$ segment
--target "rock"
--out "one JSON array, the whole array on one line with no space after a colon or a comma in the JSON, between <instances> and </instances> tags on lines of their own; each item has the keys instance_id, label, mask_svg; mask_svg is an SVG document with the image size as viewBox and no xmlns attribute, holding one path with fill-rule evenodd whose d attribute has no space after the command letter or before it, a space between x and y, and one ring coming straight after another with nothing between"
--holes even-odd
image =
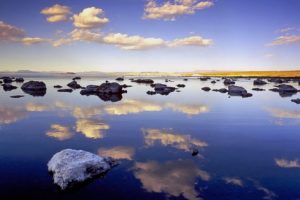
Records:
<instances>
[{"instance_id":1,"label":"rock","mask_svg":"<svg viewBox=\"0 0 300 200\"><path fill-rule=\"evenodd\" d=\"M74 79L73 81L67 84L67 86L73 89L77 89L81 88L81 84L80 86Z\"/></svg>"},{"instance_id":2,"label":"rock","mask_svg":"<svg viewBox=\"0 0 300 200\"><path fill-rule=\"evenodd\" d=\"M207 92L211 90L211 88L207 87L203 87L202 90Z\"/></svg>"},{"instance_id":3,"label":"rock","mask_svg":"<svg viewBox=\"0 0 300 200\"><path fill-rule=\"evenodd\" d=\"M103 93L114 94L121 93L123 92L122 87L121 85L115 82L110 83L108 82L104 83L103 83L99 86L98 91L99 93Z\"/></svg>"},{"instance_id":4,"label":"rock","mask_svg":"<svg viewBox=\"0 0 300 200\"><path fill-rule=\"evenodd\" d=\"M95 154L81 150L66 149L57 153L52 157L48 163L48 171L53 173L53 177L54 183L58 185L62 190L72 187L74 184L83 182L105 173L109 171L112 167L116 165L116 162L111 158L101 157Z\"/></svg>"},{"instance_id":5,"label":"rock","mask_svg":"<svg viewBox=\"0 0 300 200\"><path fill-rule=\"evenodd\" d=\"M14 95L9 97L13 98L21 98L25 96L23 95Z\"/></svg>"},{"instance_id":6,"label":"rock","mask_svg":"<svg viewBox=\"0 0 300 200\"><path fill-rule=\"evenodd\" d=\"M123 77L120 77L116 78L116 81L124 81L124 78Z\"/></svg>"},{"instance_id":7,"label":"rock","mask_svg":"<svg viewBox=\"0 0 300 200\"><path fill-rule=\"evenodd\" d=\"M252 90L257 91L265 91L265 89L259 88L252 88Z\"/></svg>"},{"instance_id":8,"label":"rock","mask_svg":"<svg viewBox=\"0 0 300 200\"><path fill-rule=\"evenodd\" d=\"M15 79L15 81L20 83L24 82L24 78L20 77L19 77Z\"/></svg>"},{"instance_id":9,"label":"rock","mask_svg":"<svg viewBox=\"0 0 300 200\"><path fill-rule=\"evenodd\" d=\"M281 84L284 82L282 79L276 78L271 78L267 80L270 82Z\"/></svg>"},{"instance_id":10,"label":"rock","mask_svg":"<svg viewBox=\"0 0 300 200\"><path fill-rule=\"evenodd\" d=\"M189 80L186 78L182 80L187 81Z\"/></svg>"},{"instance_id":11,"label":"rock","mask_svg":"<svg viewBox=\"0 0 300 200\"><path fill-rule=\"evenodd\" d=\"M60 85L54 85L54 88L62 88L62 86Z\"/></svg>"},{"instance_id":12,"label":"rock","mask_svg":"<svg viewBox=\"0 0 300 200\"><path fill-rule=\"evenodd\" d=\"M124 88L133 87L130 85L123 84L122 86L121 84L122 88Z\"/></svg>"},{"instance_id":13,"label":"rock","mask_svg":"<svg viewBox=\"0 0 300 200\"><path fill-rule=\"evenodd\" d=\"M101 100L106 101L116 102L121 100L122 98L122 93L111 94L107 93L100 93L96 95L101 99Z\"/></svg>"},{"instance_id":14,"label":"rock","mask_svg":"<svg viewBox=\"0 0 300 200\"><path fill-rule=\"evenodd\" d=\"M186 86L183 84L177 84L177 87L181 87L182 88Z\"/></svg>"},{"instance_id":15,"label":"rock","mask_svg":"<svg viewBox=\"0 0 300 200\"><path fill-rule=\"evenodd\" d=\"M1 86L3 86L4 91L10 91L16 89L17 89L17 87L12 85L8 83L5 83Z\"/></svg>"},{"instance_id":16,"label":"rock","mask_svg":"<svg viewBox=\"0 0 300 200\"><path fill-rule=\"evenodd\" d=\"M212 84L215 84L217 82L215 81L211 81Z\"/></svg>"},{"instance_id":17,"label":"rock","mask_svg":"<svg viewBox=\"0 0 300 200\"><path fill-rule=\"evenodd\" d=\"M97 93L99 86L95 85L88 85L87 87L80 91L80 94L83 95L88 95L97 94Z\"/></svg>"},{"instance_id":18,"label":"rock","mask_svg":"<svg viewBox=\"0 0 300 200\"><path fill-rule=\"evenodd\" d=\"M6 83L12 83L13 81L13 79L9 77L3 77L3 82Z\"/></svg>"},{"instance_id":19,"label":"rock","mask_svg":"<svg viewBox=\"0 0 300 200\"><path fill-rule=\"evenodd\" d=\"M297 104L300 104L300 98L296 98L298 99L292 99L291 101Z\"/></svg>"},{"instance_id":20,"label":"rock","mask_svg":"<svg viewBox=\"0 0 300 200\"><path fill-rule=\"evenodd\" d=\"M292 96L292 95L297 93L299 91L296 88L290 85L282 84L275 86L277 88L270 89L270 91L277 92L279 92L279 95L283 97Z\"/></svg>"},{"instance_id":21,"label":"rock","mask_svg":"<svg viewBox=\"0 0 300 200\"><path fill-rule=\"evenodd\" d=\"M0 80L0 84L2 84L4 82Z\"/></svg>"},{"instance_id":22,"label":"rock","mask_svg":"<svg viewBox=\"0 0 300 200\"><path fill-rule=\"evenodd\" d=\"M220 92L221 93L225 93L229 91L225 88L220 88L222 89L213 89L213 91Z\"/></svg>"},{"instance_id":23,"label":"rock","mask_svg":"<svg viewBox=\"0 0 300 200\"><path fill-rule=\"evenodd\" d=\"M157 93L154 91L147 91L147 94L150 95L155 95Z\"/></svg>"},{"instance_id":24,"label":"rock","mask_svg":"<svg viewBox=\"0 0 300 200\"><path fill-rule=\"evenodd\" d=\"M133 79L130 81L138 83L150 84L153 84L155 82L151 79L135 79L137 80Z\"/></svg>"},{"instance_id":25,"label":"rock","mask_svg":"<svg viewBox=\"0 0 300 200\"><path fill-rule=\"evenodd\" d=\"M233 81L233 80L226 78L223 83L226 85L231 85L236 83Z\"/></svg>"},{"instance_id":26,"label":"rock","mask_svg":"<svg viewBox=\"0 0 300 200\"><path fill-rule=\"evenodd\" d=\"M242 87L238 86L231 85L229 86L228 87L228 94L232 96L239 96L246 97L250 97L253 95L250 93L248 93L246 89Z\"/></svg>"},{"instance_id":27,"label":"rock","mask_svg":"<svg viewBox=\"0 0 300 200\"><path fill-rule=\"evenodd\" d=\"M174 92L176 88L174 87L170 87L164 84L158 83L154 84L151 84L151 87L153 87L156 93L159 94L163 95L167 95L172 92Z\"/></svg>"},{"instance_id":28,"label":"rock","mask_svg":"<svg viewBox=\"0 0 300 200\"><path fill-rule=\"evenodd\" d=\"M199 151L197 149L193 149L192 152L192 156L194 156L198 155Z\"/></svg>"},{"instance_id":29,"label":"rock","mask_svg":"<svg viewBox=\"0 0 300 200\"><path fill-rule=\"evenodd\" d=\"M257 80L254 80L253 84L256 85L263 85L267 84L267 82L260 79L255 79Z\"/></svg>"},{"instance_id":30,"label":"rock","mask_svg":"<svg viewBox=\"0 0 300 200\"><path fill-rule=\"evenodd\" d=\"M44 96L46 93L47 87L46 89L46 84L44 82L38 81L31 81L24 83L21 87L21 88L24 92L33 96Z\"/></svg>"},{"instance_id":31,"label":"rock","mask_svg":"<svg viewBox=\"0 0 300 200\"><path fill-rule=\"evenodd\" d=\"M59 89L56 91L61 92L69 92L70 93L74 91L71 89Z\"/></svg>"},{"instance_id":32,"label":"rock","mask_svg":"<svg viewBox=\"0 0 300 200\"><path fill-rule=\"evenodd\" d=\"M199 79L202 81L206 81L210 79L210 77L200 77Z\"/></svg>"},{"instance_id":33,"label":"rock","mask_svg":"<svg viewBox=\"0 0 300 200\"><path fill-rule=\"evenodd\" d=\"M77 77L79 76L75 77L71 80L74 80L72 81L79 80L81 79L81 77Z\"/></svg>"}]
</instances>

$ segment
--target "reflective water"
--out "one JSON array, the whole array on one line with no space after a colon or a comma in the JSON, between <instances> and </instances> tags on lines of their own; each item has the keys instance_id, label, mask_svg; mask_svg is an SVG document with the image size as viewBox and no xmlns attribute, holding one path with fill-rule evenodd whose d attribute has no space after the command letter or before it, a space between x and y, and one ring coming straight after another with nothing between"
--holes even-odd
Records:
<instances>
[{"instance_id":1,"label":"reflective water","mask_svg":"<svg viewBox=\"0 0 300 200\"><path fill-rule=\"evenodd\" d=\"M0 189L1 199L17 198L44 199L184 199L192 200L197 199L295 199L300 198L300 126L300 106L289 101L293 98L300 98L299 94L283 98L277 93L266 91L261 92L251 91L253 81L241 79L236 84L244 87L254 95L250 98L232 97L216 92L205 92L200 89L205 86L218 89L225 86L220 82L214 84L196 79L190 79L186 82L179 78L167 85L183 83L187 86L167 96L156 95L150 96L146 94L150 86L123 81L133 87L127 88L128 93L124 94L122 100L115 102L104 101L95 96L81 96L78 89L72 93L58 93L52 86L59 84L65 86L71 79L32 78L35 80L43 80L47 85L47 94L42 97L35 97L25 94L25 98L13 99L9 96L24 94L20 88L9 92L0 91ZM81 149L122 160L121 164L110 171L107 175L68 191L62 192L53 184L52 177L47 170L47 163L53 154L65 148ZM101 83L108 79L100 78L85 78L77 82L84 86ZM197 147L199 154L193 157L190 151ZM164 79L155 79L156 82L164 82ZM262 88L272 88L272 83Z\"/></svg>"}]
</instances>

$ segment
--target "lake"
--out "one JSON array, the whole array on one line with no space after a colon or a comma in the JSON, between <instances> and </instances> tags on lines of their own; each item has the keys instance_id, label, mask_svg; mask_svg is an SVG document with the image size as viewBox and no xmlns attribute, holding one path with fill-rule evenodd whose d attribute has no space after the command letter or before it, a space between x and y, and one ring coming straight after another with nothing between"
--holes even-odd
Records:
<instances>
[{"instance_id":1,"label":"lake","mask_svg":"<svg viewBox=\"0 0 300 200\"><path fill-rule=\"evenodd\" d=\"M0 88L0 187L1 199L119 199L186 199L190 200L203 199L296 199L300 197L300 106L289 100L300 97L299 93L289 97L280 97L278 93L269 91L275 84L271 83L261 87L267 91L253 91L253 80L239 79L236 84L244 87L254 95L248 98L230 97L226 94L211 91L207 92L200 89L205 86L218 89L224 87L222 80L213 85L208 81L201 81L195 77L185 81L181 78L169 78L175 81L166 83L172 87L180 83L187 85L179 91L166 95L147 95L150 85L132 83L127 78L122 82L131 86L118 102L105 101L96 96L82 96L79 89L69 93L59 93L53 86L59 84L65 86L70 82L70 78L39 78L35 77L24 80L43 80L47 86L47 94L42 97L34 97L22 92L18 83L14 83L19 89L7 92ZM52 177L47 168L47 163L55 153L67 148L80 149L104 156L109 156L119 160L120 164L103 176L66 191L61 191L53 182ZM113 78L96 78L86 77L77 82L83 86L102 83ZM10 95L25 95L24 98L12 99ZM165 83L163 78L154 78L155 82ZM192 157L192 149L197 149L199 154ZM299 89L298 84L290 83Z\"/></svg>"}]
</instances>

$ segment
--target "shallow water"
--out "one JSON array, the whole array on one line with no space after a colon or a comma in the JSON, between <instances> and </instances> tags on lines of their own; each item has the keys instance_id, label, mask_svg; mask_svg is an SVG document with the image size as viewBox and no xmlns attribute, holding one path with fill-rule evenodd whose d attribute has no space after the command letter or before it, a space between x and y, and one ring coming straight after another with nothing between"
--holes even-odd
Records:
<instances>
[{"instance_id":1,"label":"shallow water","mask_svg":"<svg viewBox=\"0 0 300 200\"><path fill-rule=\"evenodd\" d=\"M224 87L222 81L215 84L197 79L190 79L186 82L179 78L173 78L174 82L167 84L172 86L182 82L187 86L167 96L156 95L150 96L146 94L150 86L123 81L132 86L119 102L106 102L95 96L81 96L78 89L72 93L59 93L52 87L57 84L66 85L71 79L35 78L31 80L43 80L47 85L47 94L42 97L35 97L25 94L24 98L12 99L11 95L24 94L20 88L6 93L0 88L0 187L1 199L15 198L48 199L187 199L300 199L300 135L300 106L289 100L300 97L299 93L290 97L281 98L278 93L266 90L262 92L252 91L252 80L240 79L236 85L244 86L254 96L249 98L233 97L216 92L205 92L200 89L205 86L218 89ZM121 161L120 165L114 168L106 175L67 191L62 192L53 184L52 177L47 170L47 163L53 154L65 148L81 149L101 155L111 156ZM107 78L85 78L77 82L83 86L103 83ZM197 147L199 154L193 157L190 151ZM272 88L273 84L268 84L262 88ZM156 82L164 82L164 79L155 79ZM299 85L293 85L299 89Z\"/></svg>"}]
</instances>

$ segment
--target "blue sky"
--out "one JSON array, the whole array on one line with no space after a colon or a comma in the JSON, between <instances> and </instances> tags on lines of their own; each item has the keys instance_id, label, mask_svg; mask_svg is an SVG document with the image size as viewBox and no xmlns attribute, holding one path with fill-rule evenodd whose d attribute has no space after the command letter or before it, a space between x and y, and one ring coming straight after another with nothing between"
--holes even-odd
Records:
<instances>
[{"instance_id":1,"label":"blue sky","mask_svg":"<svg viewBox=\"0 0 300 200\"><path fill-rule=\"evenodd\" d=\"M279 70L300 69L300 2L296 0L201 0L85 0L0 0L0 70L15 70L26 69L44 71L181 71L206 70Z\"/></svg>"}]
</instances>

